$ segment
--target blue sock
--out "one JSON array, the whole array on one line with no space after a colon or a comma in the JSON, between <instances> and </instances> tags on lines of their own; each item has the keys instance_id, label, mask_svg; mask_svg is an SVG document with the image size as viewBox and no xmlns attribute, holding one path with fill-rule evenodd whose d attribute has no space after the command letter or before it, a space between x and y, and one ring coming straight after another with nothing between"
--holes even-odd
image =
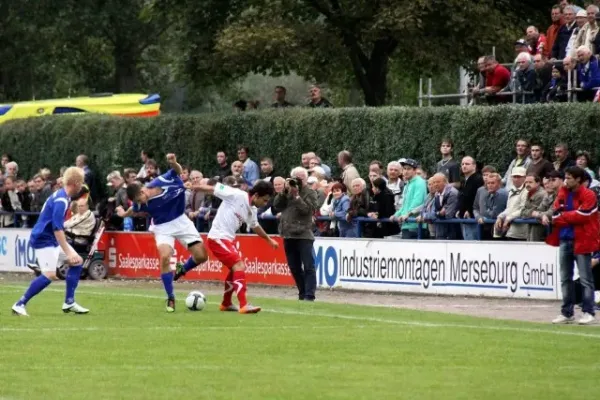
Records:
<instances>
[{"instance_id":1,"label":"blue sock","mask_svg":"<svg viewBox=\"0 0 600 400\"><path fill-rule=\"evenodd\" d=\"M70 304L74 303L75 292L79 282L82 269L82 266L71 266L67 272L66 281L66 286L65 303Z\"/></svg>"},{"instance_id":2,"label":"blue sock","mask_svg":"<svg viewBox=\"0 0 600 400\"><path fill-rule=\"evenodd\" d=\"M33 280L24 295L20 299L17 303L17 305L26 305L29 300L38 294L46 288L52 282L49 278L44 275L40 275L40 276Z\"/></svg>"},{"instance_id":3,"label":"blue sock","mask_svg":"<svg viewBox=\"0 0 600 400\"><path fill-rule=\"evenodd\" d=\"M173 299L175 298L173 288L173 274L172 272L169 272L161 274L161 279L162 279L165 290L169 299Z\"/></svg>"},{"instance_id":4,"label":"blue sock","mask_svg":"<svg viewBox=\"0 0 600 400\"><path fill-rule=\"evenodd\" d=\"M197 264L194 260L192 256L190 256L190 258L184 263L183 268L185 272L187 272L193 269L197 266Z\"/></svg>"}]
</instances>

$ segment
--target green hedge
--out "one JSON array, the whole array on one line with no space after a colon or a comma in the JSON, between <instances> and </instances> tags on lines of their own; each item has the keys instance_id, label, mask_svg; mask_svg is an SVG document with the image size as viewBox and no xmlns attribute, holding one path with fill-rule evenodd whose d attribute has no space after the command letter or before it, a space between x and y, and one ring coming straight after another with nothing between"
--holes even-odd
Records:
<instances>
[{"instance_id":1,"label":"green hedge","mask_svg":"<svg viewBox=\"0 0 600 400\"><path fill-rule=\"evenodd\" d=\"M103 116L50 116L10 122L0 125L0 151L12 153L25 176L29 176L44 165L57 172L61 166L73 163L76 155L83 152L89 156L94 166L102 175L115 168L140 167L139 152L142 148L154 151L162 163L165 152L176 152L181 162L210 173L214 169L216 152L221 149L228 151L230 158L235 157L236 144L248 144L253 160L267 155L274 159L277 171L286 172L299 163L301 153L314 150L330 165L335 165L336 154L341 148L352 151L360 171L365 176L368 163L375 158L384 162L403 157L414 157L430 170L439 157L439 144L442 137L454 139L456 154L468 154L487 164L494 164L504 171L513 156L515 138L523 137L540 141L550 153L558 141L568 142L573 150L586 149L591 151L595 166L600 163L600 153L596 144L599 138L600 110L598 104L557 104L547 105L482 107L386 108L356 108L325 110L271 110L231 115L208 114L196 115L168 115L146 119L122 118Z\"/></svg>"}]
</instances>

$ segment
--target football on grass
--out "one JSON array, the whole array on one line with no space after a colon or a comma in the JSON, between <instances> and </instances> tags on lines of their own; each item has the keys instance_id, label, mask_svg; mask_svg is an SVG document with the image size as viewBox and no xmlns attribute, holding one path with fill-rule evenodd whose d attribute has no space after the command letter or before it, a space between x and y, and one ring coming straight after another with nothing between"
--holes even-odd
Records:
<instances>
[{"instance_id":1,"label":"football on grass","mask_svg":"<svg viewBox=\"0 0 600 400\"><path fill-rule=\"evenodd\" d=\"M206 297L202 292L198 291L193 291L188 294L186 301L186 305L189 310L194 311L199 311L203 310L206 304Z\"/></svg>"}]
</instances>

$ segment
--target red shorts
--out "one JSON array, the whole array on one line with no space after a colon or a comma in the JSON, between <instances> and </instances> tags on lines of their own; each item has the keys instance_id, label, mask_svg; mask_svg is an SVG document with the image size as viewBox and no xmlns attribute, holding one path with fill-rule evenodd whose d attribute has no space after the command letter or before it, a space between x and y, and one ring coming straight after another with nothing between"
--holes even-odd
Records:
<instances>
[{"instance_id":1,"label":"red shorts","mask_svg":"<svg viewBox=\"0 0 600 400\"><path fill-rule=\"evenodd\" d=\"M241 254L238 250L233 242L225 239L214 239L208 238L207 243L208 249L213 253L214 257L221 261L224 266L230 269L237 263L242 261Z\"/></svg>"}]
</instances>

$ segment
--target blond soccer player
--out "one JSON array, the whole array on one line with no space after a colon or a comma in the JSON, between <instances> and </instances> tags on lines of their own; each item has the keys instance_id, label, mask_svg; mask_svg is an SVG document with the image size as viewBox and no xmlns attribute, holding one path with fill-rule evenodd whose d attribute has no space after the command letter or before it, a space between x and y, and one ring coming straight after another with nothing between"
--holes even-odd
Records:
<instances>
[{"instance_id":1,"label":"blond soccer player","mask_svg":"<svg viewBox=\"0 0 600 400\"><path fill-rule=\"evenodd\" d=\"M62 307L63 312L67 313L72 312L79 314L87 314L89 310L75 303L75 293L81 273L83 260L67 242L63 225L66 213L69 208L71 198L79 193L84 183L84 171L76 167L70 167L65 172L63 176L64 187L51 195L46 201L41 211L40 216L30 235L30 244L35 250L38 265L42 274L34 279L22 297L13 305L12 310L15 315L22 316L28 316L26 306L29 301L44 290L56 277L56 267L66 262L70 265L66 278L66 292L65 301Z\"/></svg>"}]
</instances>

